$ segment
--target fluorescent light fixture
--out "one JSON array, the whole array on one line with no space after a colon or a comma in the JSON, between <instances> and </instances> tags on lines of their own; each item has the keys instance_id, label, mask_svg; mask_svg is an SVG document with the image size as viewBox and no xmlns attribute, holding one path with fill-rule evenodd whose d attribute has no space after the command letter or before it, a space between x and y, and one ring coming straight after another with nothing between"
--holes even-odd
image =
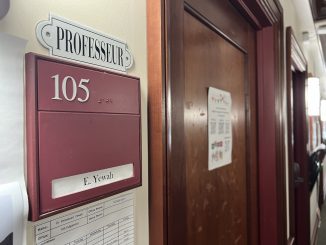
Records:
<instances>
[{"instance_id":1,"label":"fluorescent light fixture","mask_svg":"<svg viewBox=\"0 0 326 245\"><path fill-rule=\"evenodd\" d=\"M311 116L319 116L320 114L320 93L319 78L315 77L309 77L308 80L307 102L308 104L308 115Z\"/></svg>"}]
</instances>

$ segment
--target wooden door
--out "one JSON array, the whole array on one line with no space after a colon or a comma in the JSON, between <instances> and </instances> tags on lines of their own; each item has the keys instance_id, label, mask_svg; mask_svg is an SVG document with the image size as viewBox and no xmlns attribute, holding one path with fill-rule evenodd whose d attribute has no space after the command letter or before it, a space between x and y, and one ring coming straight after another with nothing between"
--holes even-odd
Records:
<instances>
[{"instance_id":1,"label":"wooden door","mask_svg":"<svg viewBox=\"0 0 326 245\"><path fill-rule=\"evenodd\" d=\"M309 191L308 158L307 147L308 139L305 94L307 71L307 64L304 56L293 34L291 27L287 27L286 34L286 56L287 62L286 66L287 78L287 90L286 88L287 102L288 138L288 183L289 189L288 193L289 207L289 236L288 244L302 245L310 243L310 195Z\"/></svg>"},{"instance_id":2,"label":"wooden door","mask_svg":"<svg viewBox=\"0 0 326 245\"><path fill-rule=\"evenodd\" d=\"M256 159L257 149L256 138L257 134L256 121L256 39L255 32L247 22L228 1L192 1L184 4L181 29L177 34L183 40L182 45L174 57L180 62L180 70L174 72L180 73L180 80L175 80L171 85L167 105L171 104L168 120L168 127L167 214L168 244L205 245L215 244L226 245L232 244L247 245L257 244L257 190ZM231 117L232 125L232 159L230 164L208 171L208 133L207 108L209 87L213 87L230 93L232 101Z\"/></svg>"},{"instance_id":3,"label":"wooden door","mask_svg":"<svg viewBox=\"0 0 326 245\"><path fill-rule=\"evenodd\" d=\"M305 90L306 84L305 85L306 76L305 72L296 71L292 73L292 92L293 102L292 106L293 110L292 115L292 138L293 160L291 163L292 167L297 166L299 170L297 174L294 170L292 182L293 181L292 189L294 188L294 199L291 203L294 214L293 221L294 219L294 232L293 236L295 245L302 245L310 243L310 202L309 179L309 168L307 146L308 140L306 110L305 96L306 92ZM289 170L292 171L293 167Z\"/></svg>"}]
</instances>

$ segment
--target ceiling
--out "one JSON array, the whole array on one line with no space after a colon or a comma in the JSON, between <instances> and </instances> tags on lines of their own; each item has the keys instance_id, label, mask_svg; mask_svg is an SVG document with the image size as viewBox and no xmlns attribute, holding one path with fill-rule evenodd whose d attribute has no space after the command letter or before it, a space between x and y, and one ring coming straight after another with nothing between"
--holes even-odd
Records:
<instances>
[{"instance_id":1,"label":"ceiling","mask_svg":"<svg viewBox=\"0 0 326 245\"><path fill-rule=\"evenodd\" d=\"M312 14L314 22L315 22L317 34L319 37L321 47L324 58L325 60L326 54L326 0L309 0Z\"/></svg>"},{"instance_id":2,"label":"ceiling","mask_svg":"<svg viewBox=\"0 0 326 245\"><path fill-rule=\"evenodd\" d=\"M324 57L324 62L325 64L326 52L326 0L309 0L313 19L316 26L316 30L317 34L319 37L320 44L322 49L322 53Z\"/></svg>"},{"instance_id":3,"label":"ceiling","mask_svg":"<svg viewBox=\"0 0 326 245\"><path fill-rule=\"evenodd\" d=\"M302 45L303 51L308 62L308 71L311 75L319 77L320 79L321 99L326 99L326 76L325 61L324 57L326 57L326 0L292 0L295 11L297 14L296 24L296 28L297 32L295 33L299 41L302 41Z\"/></svg>"},{"instance_id":4,"label":"ceiling","mask_svg":"<svg viewBox=\"0 0 326 245\"><path fill-rule=\"evenodd\" d=\"M326 0L309 0L310 2L312 12L314 20L316 21L321 20L325 20L326 18Z\"/></svg>"}]
</instances>

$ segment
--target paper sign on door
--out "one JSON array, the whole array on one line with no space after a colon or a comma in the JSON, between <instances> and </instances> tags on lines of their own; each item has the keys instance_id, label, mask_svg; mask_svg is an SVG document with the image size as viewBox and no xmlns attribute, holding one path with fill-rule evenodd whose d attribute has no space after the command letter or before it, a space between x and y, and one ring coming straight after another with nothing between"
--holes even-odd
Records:
<instances>
[{"instance_id":1,"label":"paper sign on door","mask_svg":"<svg viewBox=\"0 0 326 245\"><path fill-rule=\"evenodd\" d=\"M232 133L231 112L231 108L232 104L231 93L211 87L209 87L208 96L208 148L209 146L208 155L208 167L210 171L214 169L232 163Z\"/></svg>"}]
</instances>

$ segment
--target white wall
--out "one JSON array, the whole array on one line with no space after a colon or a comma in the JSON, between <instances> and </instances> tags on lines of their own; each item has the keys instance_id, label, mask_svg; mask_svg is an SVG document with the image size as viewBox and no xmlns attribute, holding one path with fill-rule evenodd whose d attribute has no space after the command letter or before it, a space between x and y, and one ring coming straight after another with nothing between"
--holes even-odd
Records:
<instances>
[{"instance_id":1,"label":"white wall","mask_svg":"<svg viewBox=\"0 0 326 245\"><path fill-rule=\"evenodd\" d=\"M313 189L311 193L310 200L310 244L313 244L314 240L315 240L314 233L315 228L319 221L319 217L318 216L320 213L318 202L318 196L320 186L319 185L319 177L318 177L314 185Z\"/></svg>"},{"instance_id":2,"label":"white wall","mask_svg":"<svg viewBox=\"0 0 326 245\"><path fill-rule=\"evenodd\" d=\"M134 67L128 71L128 74L139 77L141 81L142 125L142 165L143 186L135 190L136 196L136 245L144 245L148 244L148 168L147 127L147 57L146 34L146 0L98 0L94 1L88 0L35 0L31 1L21 0L11 0L11 6L9 12L4 18L0 20L0 32L11 34L28 40L26 52L33 52L46 55L48 54L47 50L38 43L35 33L35 26L39 21L47 19L50 12L87 26L127 42L129 48L134 57ZM31 226L29 226L28 235L29 238L27 244L35 244L31 238L32 232Z\"/></svg>"}]
</instances>

